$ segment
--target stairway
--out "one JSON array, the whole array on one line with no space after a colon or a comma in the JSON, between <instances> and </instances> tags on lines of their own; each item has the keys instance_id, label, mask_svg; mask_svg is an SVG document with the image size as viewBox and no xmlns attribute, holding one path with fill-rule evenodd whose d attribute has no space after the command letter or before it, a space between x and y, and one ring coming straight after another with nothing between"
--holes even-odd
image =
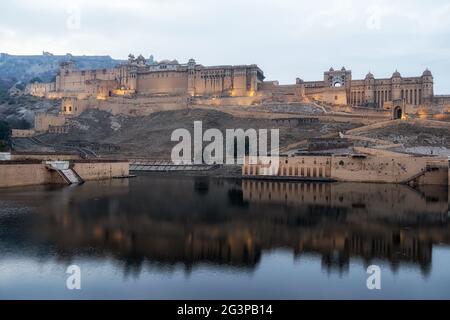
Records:
<instances>
[{"instance_id":1,"label":"stairway","mask_svg":"<svg viewBox=\"0 0 450 320\"><path fill-rule=\"evenodd\" d=\"M64 177L68 184L80 184L83 182L81 178L77 175L75 171L71 169L66 169L64 170L60 170L60 172Z\"/></svg>"},{"instance_id":2,"label":"stairway","mask_svg":"<svg viewBox=\"0 0 450 320\"><path fill-rule=\"evenodd\" d=\"M440 169L440 167L435 165L427 165L425 169L410 177L400 182L403 184L411 184L415 182L415 180L431 171Z\"/></svg>"},{"instance_id":3,"label":"stairway","mask_svg":"<svg viewBox=\"0 0 450 320\"><path fill-rule=\"evenodd\" d=\"M56 171L63 180L69 185L78 184L76 185L84 183L84 181L78 174L74 169L71 169L69 161L45 161L46 166L48 170Z\"/></svg>"}]
</instances>

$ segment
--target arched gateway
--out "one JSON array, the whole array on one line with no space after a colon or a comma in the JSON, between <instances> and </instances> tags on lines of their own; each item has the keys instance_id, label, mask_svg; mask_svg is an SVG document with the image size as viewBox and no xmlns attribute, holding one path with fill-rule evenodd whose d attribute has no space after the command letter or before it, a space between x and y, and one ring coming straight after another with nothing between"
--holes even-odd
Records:
<instances>
[{"instance_id":1,"label":"arched gateway","mask_svg":"<svg viewBox=\"0 0 450 320\"><path fill-rule=\"evenodd\" d=\"M394 108L394 119L402 119L403 115L403 111L401 107L399 106L398 106Z\"/></svg>"}]
</instances>

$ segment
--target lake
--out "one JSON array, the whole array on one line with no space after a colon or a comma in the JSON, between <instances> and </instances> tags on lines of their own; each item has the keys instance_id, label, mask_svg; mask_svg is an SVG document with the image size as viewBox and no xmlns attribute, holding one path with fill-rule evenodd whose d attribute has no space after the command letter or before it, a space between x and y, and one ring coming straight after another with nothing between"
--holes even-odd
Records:
<instances>
[{"instance_id":1,"label":"lake","mask_svg":"<svg viewBox=\"0 0 450 320\"><path fill-rule=\"evenodd\" d=\"M450 299L450 220L447 188L430 186L418 189L397 185L329 183L274 182L158 174L141 174L136 179L92 182L73 187L41 186L0 190L0 299ZM65 283L70 275L65 272L72 265L79 266L81 273L81 290L68 290ZM373 264L381 269L381 290L369 290L366 283L369 276L366 269Z\"/></svg>"}]
</instances>

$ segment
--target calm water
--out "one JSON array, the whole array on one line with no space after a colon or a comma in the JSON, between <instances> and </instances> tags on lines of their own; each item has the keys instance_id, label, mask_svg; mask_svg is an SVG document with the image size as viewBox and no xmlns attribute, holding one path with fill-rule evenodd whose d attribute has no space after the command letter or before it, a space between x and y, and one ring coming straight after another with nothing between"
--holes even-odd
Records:
<instances>
[{"instance_id":1,"label":"calm water","mask_svg":"<svg viewBox=\"0 0 450 320\"><path fill-rule=\"evenodd\" d=\"M135 179L88 183L75 187L36 187L0 190L0 299L112 299L278 299L427 298L450 299L450 223L447 188L432 187L415 190L405 186L358 184L317 184L265 182L153 175L148 174ZM82 272L82 288L79 292L66 290L66 268L71 265L79 265ZM381 291L367 290L367 267L374 264L382 269Z\"/></svg>"}]
</instances>

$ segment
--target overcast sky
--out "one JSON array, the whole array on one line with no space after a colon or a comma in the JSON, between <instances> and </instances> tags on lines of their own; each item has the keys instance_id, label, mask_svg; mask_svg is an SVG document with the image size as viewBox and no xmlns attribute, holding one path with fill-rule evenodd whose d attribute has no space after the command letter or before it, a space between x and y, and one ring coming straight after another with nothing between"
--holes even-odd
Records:
<instances>
[{"instance_id":1,"label":"overcast sky","mask_svg":"<svg viewBox=\"0 0 450 320\"><path fill-rule=\"evenodd\" d=\"M390 77L397 67L403 76L419 75L429 66L435 77L435 90L437 94L450 93L450 4L449 0L265 0L142 0L70 0L7 0L0 3L0 51L12 54L40 54L43 50L58 54L110 55L115 58L125 59L130 52L148 57L153 54L157 60L174 59L185 62L192 57L199 63L206 65L225 64L257 64L263 69L268 80L278 80L282 83L294 83L296 76L307 80L321 80L326 69L345 66L353 71L353 78L363 77L370 69L376 77Z\"/></svg>"}]
</instances>

